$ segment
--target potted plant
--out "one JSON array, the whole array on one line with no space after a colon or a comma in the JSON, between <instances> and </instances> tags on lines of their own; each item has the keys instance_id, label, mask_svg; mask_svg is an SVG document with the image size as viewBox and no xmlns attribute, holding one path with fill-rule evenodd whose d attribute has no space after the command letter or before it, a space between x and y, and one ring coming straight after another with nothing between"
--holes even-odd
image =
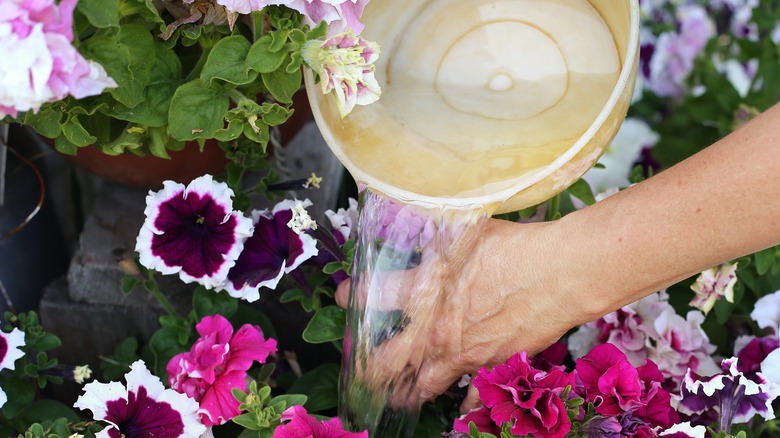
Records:
<instances>
[{"instance_id":1,"label":"potted plant","mask_svg":"<svg viewBox=\"0 0 780 438\"><path fill-rule=\"evenodd\" d=\"M265 153L275 130L290 123L300 125L302 121L293 119L293 112L308 112L308 103L301 99L302 68L306 67L302 53L304 46L318 46L328 36L360 29L359 17L365 2L245 2L221 0L66 0L59 2L6 2L0 8L5 9L15 30L3 38L12 62L0 74L8 87L0 101L0 117L29 126L52 143L60 153L75 156L96 149L108 156L127 154L167 158L194 142L203 150L206 143L222 142L231 159L247 164L248 156ZM204 173L202 168L187 179ZM297 92L298 105L292 107Z\"/></svg>"}]
</instances>

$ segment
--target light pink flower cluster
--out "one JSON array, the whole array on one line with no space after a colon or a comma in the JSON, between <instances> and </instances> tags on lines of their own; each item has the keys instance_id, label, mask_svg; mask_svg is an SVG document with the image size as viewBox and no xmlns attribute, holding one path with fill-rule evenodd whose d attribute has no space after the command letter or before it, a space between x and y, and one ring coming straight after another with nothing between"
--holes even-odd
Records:
<instances>
[{"instance_id":1,"label":"light pink flower cluster","mask_svg":"<svg viewBox=\"0 0 780 438\"><path fill-rule=\"evenodd\" d=\"M303 406L298 405L294 405L285 410L281 416L281 425L275 428L273 438L368 438L368 432L350 432L344 429L340 419L337 416L328 420L321 421L309 414Z\"/></svg>"},{"instance_id":2,"label":"light pink flower cluster","mask_svg":"<svg viewBox=\"0 0 780 438\"><path fill-rule=\"evenodd\" d=\"M229 321L220 315L204 317L195 327L200 336L190 351L174 356L167 365L166 370L169 375L169 383L174 390L194 398L201 405L199 410L201 422L208 427L225 423L239 414L239 401L232 396L232 388L247 390L247 371L255 362L264 363L269 354L276 352L276 340L264 338L261 328L245 323L235 334Z\"/></svg>"},{"instance_id":3,"label":"light pink flower cluster","mask_svg":"<svg viewBox=\"0 0 780 438\"><path fill-rule=\"evenodd\" d=\"M367 41L349 31L328 37L325 41L315 40L307 41L302 50L303 59L309 67L318 74L323 94L334 93L337 99L338 110L342 118L351 112L356 105L367 105L378 100L381 94L381 89L374 75L375 63L379 56L380 48L376 43Z\"/></svg>"},{"instance_id":4,"label":"light pink flower cluster","mask_svg":"<svg viewBox=\"0 0 780 438\"><path fill-rule=\"evenodd\" d=\"M217 0L218 4L224 6L230 11L245 14L262 9L266 6L275 5L281 5L297 11L304 15L310 25L316 25L323 21L328 24L330 34L340 33L352 29L356 35L363 31L363 24L359 21L365 6L369 0Z\"/></svg>"},{"instance_id":5,"label":"light pink flower cluster","mask_svg":"<svg viewBox=\"0 0 780 438\"><path fill-rule=\"evenodd\" d=\"M654 361L666 379L670 379L675 385L679 385L689 367L699 374L706 375L717 373L719 368L710 355L717 349L700 326L705 316L697 311L692 311L684 318L678 315L667 300L668 296L664 291L648 297L624 307L597 320L583 325L568 339L570 353L576 358L584 355L598 345L608 343L612 344L625 353L632 365L641 366L648 358Z\"/></svg>"},{"instance_id":6,"label":"light pink flower cluster","mask_svg":"<svg viewBox=\"0 0 780 438\"><path fill-rule=\"evenodd\" d=\"M57 4L52 0L5 0L0 3L0 51L5 61L0 64L0 118L9 115L16 117L19 112L36 111L46 102L59 100L71 95L77 99L101 93L105 88L117 86L101 65L85 59L71 44L73 40L72 17L77 0L64 0Z\"/></svg>"},{"instance_id":7,"label":"light pink flower cluster","mask_svg":"<svg viewBox=\"0 0 780 438\"><path fill-rule=\"evenodd\" d=\"M691 5L678 8L676 18L679 23L679 32L665 32L658 37L652 57L649 61L649 76L646 83L647 87L656 94L663 97L681 97L687 92L686 81L693 68L693 63L716 32L714 23L704 8L698 5Z\"/></svg>"}]
</instances>

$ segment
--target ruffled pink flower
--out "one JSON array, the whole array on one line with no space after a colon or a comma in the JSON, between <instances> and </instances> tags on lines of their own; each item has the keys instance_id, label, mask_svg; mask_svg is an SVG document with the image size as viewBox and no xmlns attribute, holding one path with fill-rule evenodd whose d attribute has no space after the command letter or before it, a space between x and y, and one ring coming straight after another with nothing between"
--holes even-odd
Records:
<instances>
[{"instance_id":1,"label":"ruffled pink flower","mask_svg":"<svg viewBox=\"0 0 780 438\"><path fill-rule=\"evenodd\" d=\"M610 344L604 344L596 347L586 356L576 361L576 373L584 387L586 400L595 404L597 413L608 417L630 412L637 418L654 426L668 427L679 419L670 404L670 394L662 388L663 377L653 362L649 361L639 368L634 368L628 361L625 355L616 347Z\"/></svg>"},{"instance_id":2,"label":"ruffled pink flower","mask_svg":"<svg viewBox=\"0 0 780 438\"><path fill-rule=\"evenodd\" d=\"M379 56L380 48L376 43L365 40L349 31L328 37L325 41L317 40L308 40L301 51L307 65L318 75L323 94L334 93L337 99L338 110L342 118L351 112L356 105L367 105L378 100L381 94L381 89L374 75L375 63Z\"/></svg>"},{"instance_id":3,"label":"ruffled pink flower","mask_svg":"<svg viewBox=\"0 0 780 438\"><path fill-rule=\"evenodd\" d=\"M508 422L512 423L511 433L521 436L531 435L539 438L562 438L570 431L571 425L562 395L567 386L573 388L575 383L573 374L567 373L563 367L553 367L548 373L532 367L525 351L510 358L506 363L496 366L491 372L482 367L472 382L478 390L485 407L490 410L490 417L498 426Z\"/></svg>"},{"instance_id":4,"label":"ruffled pink flower","mask_svg":"<svg viewBox=\"0 0 780 438\"><path fill-rule=\"evenodd\" d=\"M498 437L501 433L501 426L496 424L490 416L491 410L483 406L471 410L454 421L453 430L456 432L467 434L470 432L469 424L473 422L479 431L484 433L488 433Z\"/></svg>"},{"instance_id":5,"label":"ruffled pink flower","mask_svg":"<svg viewBox=\"0 0 780 438\"><path fill-rule=\"evenodd\" d=\"M0 82L4 83L0 91L0 117L7 115L15 117L19 111L37 111L43 103L63 99L69 94L77 98L100 94L105 88L117 86L100 65L83 58L73 46L72 14L78 0L63 0L59 5L53 0L26 1L22 0L8 0L0 3L0 48L6 58L14 61L0 63Z\"/></svg>"},{"instance_id":6,"label":"ruffled pink flower","mask_svg":"<svg viewBox=\"0 0 780 438\"><path fill-rule=\"evenodd\" d=\"M344 430L341 420L337 417L321 421L309 415L304 407L299 405L293 405L285 410L281 416L281 424L274 431L273 438L368 438L368 432L351 432Z\"/></svg>"},{"instance_id":7,"label":"ruffled pink flower","mask_svg":"<svg viewBox=\"0 0 780 438\"><path fill-rule=\"evenodd\" d=\"M265 339L259 327L245 324L234 334L232 325L221 315L205 316L195 327L201 336L192 347L190 351L176 355L169 362L166 369L169 375L169 383L172 388L193 398L200 403L200 411L201 420L207 427L222 424L240 414L239 401L232 396L232 389L237 388L246 391L247 385L247 371L255 362L264 363L268 356L276 351L276 339Z\"/></svg>"},{"instance_id":8,"label":"ruffled pink flower","mask_svg":"<svg viewBox=\"0 0 780 438\"><path fill-rule=\"evenodd\" d=\"M653 337L649 351L648 358L657 364L664 376L679 386L689 367L700 375L710 375L718 373L720 369L712 358L717 346L710 343L707 335L701 327L704 320L703 314L698 311L689 311L686 318L675 313L673 309L669 308L660 315L653 323L658 336Z\"/></svg>"},{"instance_id":9,"label":"ruffled pink flower","mask_svg":"<svg viewBox=\"0 0 780 438\"><path fill-rule=\"evenodd\" d=\"M690 305L699 309L706 315L712 308L719 299L724 298L730 303L734 303L734 287L737 280L736 273L737 263L732 264L725 264L703 271L697 278L691 288L696 294Z\"/></svg>"}]
</instances>

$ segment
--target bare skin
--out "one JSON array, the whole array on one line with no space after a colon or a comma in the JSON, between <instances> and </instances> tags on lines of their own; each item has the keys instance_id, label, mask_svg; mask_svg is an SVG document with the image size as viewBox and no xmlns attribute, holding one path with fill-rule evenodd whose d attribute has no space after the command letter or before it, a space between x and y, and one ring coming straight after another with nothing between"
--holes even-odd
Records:
<instances>
[{"instance_id":1,"label":"bare skin","mask_svg":"<svg viewBox=\"0 0 780 438\"><path fill-rule=\"evenodd\" d=\"M525 224L490 219L470 261L449 277L456 298L449 301L427 339L415 342L426 342L424 364L417 383L425 400L443 392L462 375L500 363L519 351L537 354L573 327L592 320L718 264L780 244L780 105L776 105L732 134L677 165L594 205L552 222ZM347 303L349 286L346 281L340 285L335 298L343 308ZM473 407L477 400L473 387L463 408Z\"/></svg>"}]
</instances>

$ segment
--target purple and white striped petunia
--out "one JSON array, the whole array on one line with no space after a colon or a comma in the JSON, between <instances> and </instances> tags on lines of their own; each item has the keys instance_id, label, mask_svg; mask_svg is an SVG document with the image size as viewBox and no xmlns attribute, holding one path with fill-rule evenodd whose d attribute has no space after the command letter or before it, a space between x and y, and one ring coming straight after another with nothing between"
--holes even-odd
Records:
<instances>
[{"instance_id":1,"label":"purple and white striped petunia","mask_svg":"<svg viewBox=\"0 0 780 438\"><path fill-rule=\"evenodd\" d=\"M210 174L194 179L188 186L171 181L165 181L163 189L157 192L150 192L146 199L147 206L145 210L146 219L137 238L135 250L139 252L141 265L167 275L177 273L185 283L197 282L209 288L217 288L223 283L243 248L245 240L252 235L252 220L233 210L232 201L233 191L224 183L214 181Z\"/></svg>"},{"instance_id":2,"label":"purple and white striped petunia","mask_svg":"<svg viewBox=\"0 0 780 438\"><path fill-rule=\"evenodd\" d=\"M318 254L316 240L306 233L297 233L287 225L293 218L293 209L300 204L304 207L312 205L310 201L285 200L276 204L271 211L253 211L254 231L252 237L245 242L243 251L227 274L227 281L221 285L231 296L253 302L260 298L259 291L262 286L274 290L284 274L292 272L305 261Z\"/></svg>"},{"instance_id":3,"label":"purple and white striped petunia","mask_svg":"<svg viewBox=\"0 0 780 438\"><path fill-rule=\"evenodd\" d=\"M25 337L24 332L15 327L10 333L6 333L0 330L0 370L6 369L13 370L15 369L15 362L25 354L21 349L25 344ZM0 408L7 402L7 396L4 391L0 387Z\"/></svg>"},{"instance_id":4,"label":"purple and white striped petunia","mask_svg":"<svg viewBox=\"0 0 780 438\"><path fill-rule=\"evenodd\" d=\"M187 395L179 393L171 389L165 389L159 378L152 375L143 361L139 360L131 365L131 370L125 375L127 386L117 382L101 383L95 381L84 386L84 393L77 400L73 407L92 411L94 420L108 421L109 425L96 435L97 438L142 437L158 436L163 437L198 437L206 431L206 427L201 423L198 417L199 404Z\"/></svg>"},{"instance_id":5,"label":"purple and white striped petunia","mask_svg":"<svg viewBox=\"0 0 780 438\"><path fill-rule=\"evenodd\" d=\"M676 396L678 412L688 415L699 415L711 410L720 414L720 427L727 432L732 424L746 423L756 415L760 415L767 420L775 419L772 403L780 394L780 385L773 383L767 379L759 372L752 374L750 379L739 371L736 356L720 362L723 373L709 377L702 377L697 375L689 370L684 379L680 396Z\"/></svg>"},{"instance_id":6,"label":"purple and white striped petunia","mask_svg":"<svg viewBox=\"0 0 780 438\"><path fill-rule=\"evenodd\" d=\"M693 426L688 422L685 422L677 424L659 433L658 437L677 438L705 438L707 435L707 428L701 425Z\"/></svg>"}]
</instances>

